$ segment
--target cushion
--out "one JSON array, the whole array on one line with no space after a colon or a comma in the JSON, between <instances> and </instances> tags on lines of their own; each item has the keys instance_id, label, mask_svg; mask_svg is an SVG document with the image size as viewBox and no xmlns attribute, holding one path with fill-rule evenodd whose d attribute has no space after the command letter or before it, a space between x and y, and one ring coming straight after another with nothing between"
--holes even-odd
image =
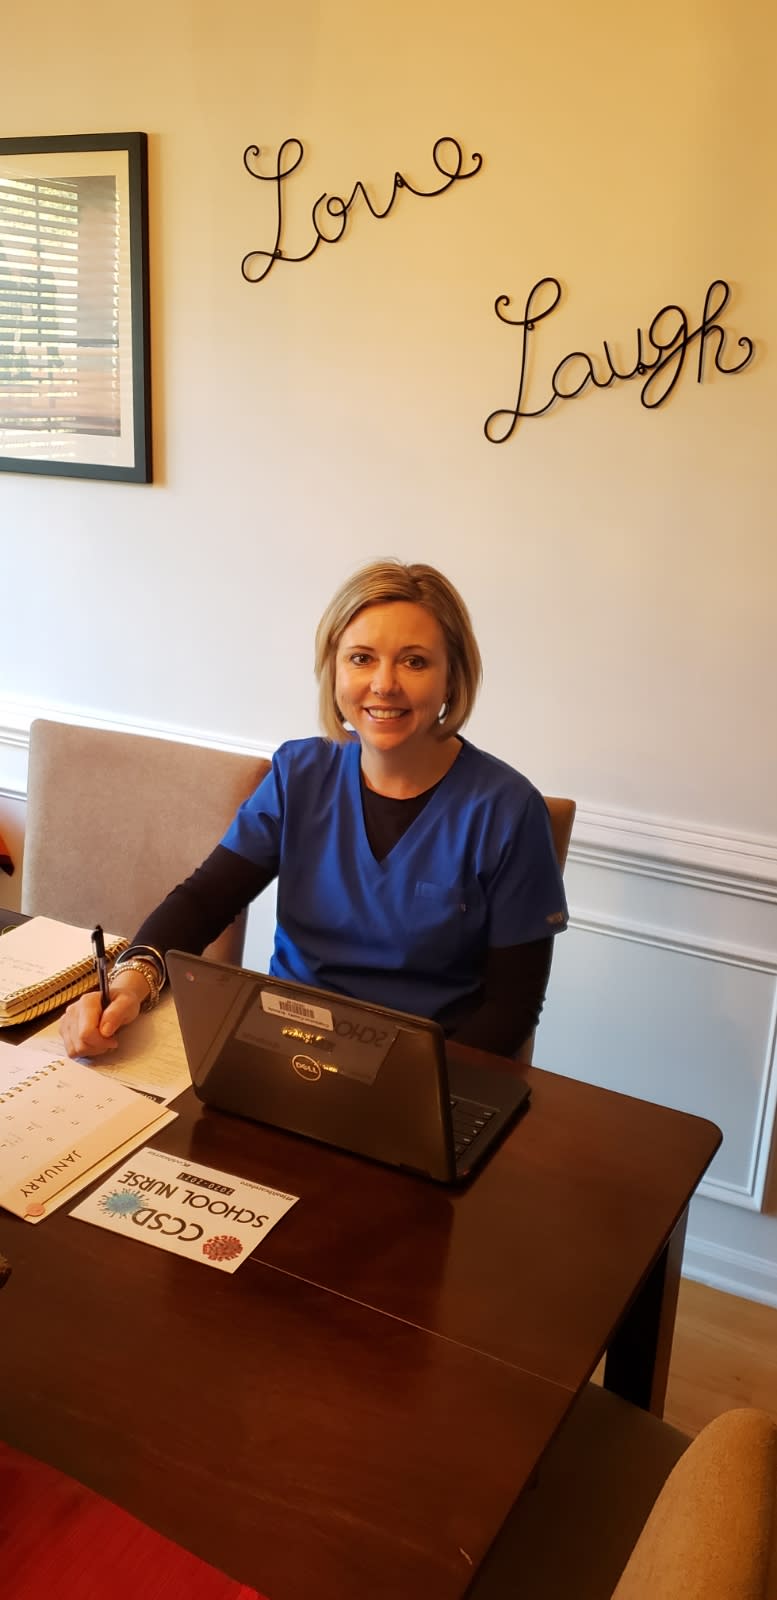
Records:
<instances>
[{"instance_id":1,"label":"cushion","mask_svg":"<svg viewBox=\"0 0 777 1600\"><path fill-rule=\"evenodd\" d=\"M133 1600L252 1600L262 1600L255 1591L217 1570L66 1475L0 1443L0 1587L7 1600Z\"/></svg>"},{"instance_id":2,"label":"cushion","mask_svg":"<svg viewBox=\"0 0 777 1600\"><path fill-rule=\"evenodd\" d=\"M777 1423L762 1411L736 1409L723 1414L705 1427L669 1475L616 1588L613 1600L768 1600L777 1598L777 1564L774 1547L777 1540Z\"/></svg>"}]
</instances>

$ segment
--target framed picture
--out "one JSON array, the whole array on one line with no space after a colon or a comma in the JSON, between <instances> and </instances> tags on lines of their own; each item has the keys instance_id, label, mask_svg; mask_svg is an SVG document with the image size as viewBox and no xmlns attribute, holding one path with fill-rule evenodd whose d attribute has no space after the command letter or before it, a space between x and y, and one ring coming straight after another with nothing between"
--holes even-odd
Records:
<instances>
[{"instance_id":1,"label":"framed picture","mask_svg":"<svg viewBox=\"0 0 777 1600\"><path fill-rule=\"evenodd\" d=\"M0 470L144 482L151 482L147 189L147 138L143 132L43 138L0 139Z\"/></svg>"}]
</instances>

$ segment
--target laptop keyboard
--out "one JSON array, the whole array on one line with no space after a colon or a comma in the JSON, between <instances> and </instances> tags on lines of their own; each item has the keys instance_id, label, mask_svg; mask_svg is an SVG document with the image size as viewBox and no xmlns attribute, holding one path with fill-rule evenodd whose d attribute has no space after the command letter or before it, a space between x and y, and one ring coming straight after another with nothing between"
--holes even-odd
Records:
<instances>
[{"instance_id":1,"label":"laptop keyboard","mask_svg":"<svg viewBox=\"0 0 777 1600\"><path fill-rule=\"evenodd\" d=\"M494 1109L471 1101L451 1096L450 1101L455 1152L457 1159L463 1154L496 1114Z\"/></svg>"}]
</instances>

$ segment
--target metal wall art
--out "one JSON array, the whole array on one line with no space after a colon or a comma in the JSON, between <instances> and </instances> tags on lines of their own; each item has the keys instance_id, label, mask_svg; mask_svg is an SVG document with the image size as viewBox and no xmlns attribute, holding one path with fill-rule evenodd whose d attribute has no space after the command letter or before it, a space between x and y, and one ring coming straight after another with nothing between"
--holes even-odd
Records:
<instances>
[{"instance_id":1,"label":"metal wall art","mask_svg":"<svg viewBox=\"0 0 777 1600\"><path fill-rule=\"evenodd\" d=\"M671 394L681 375L690 347L698 340L697 383L702 384L708 343L714 346L714 368L724 376L744 370L754 355L754 342L744 335L736 341L742 359L727 365L722 359L727 335L719 320L732 294L728 282L715 278L706 290L701 322L693 329L682 307L671 302L655 313L645 334L638 327L632 366L620 361L605 338L597 367L588 352L574 349L560 360L551 373L542 404L530 405L526 401L536 354L529 359L529 342L539 323L552 314L562 297L561 283L555 277L544 277L532 286L521 317L509 316L510 296L499 295L493 307L501 322L522 331L518 390L515 406L492 410L484 424L485 437L493 444L506 443L522 419L543 416L556 402L578 397L590 383L596 389L609 388L614 382L642 378L640 401L647 410L657 409ZM271 249L256 248L245 255L240 266L244 277L251 285L265 281L276 262L299 263L309 260L321 245L341 242L354 204L360 195L373 219L385 219L390 213L401 189L423 199L442 195L457 182L469 180L482 169L483 157L474 151L467 171L462 147L453 137L443 136L433 145L432 162L444 181L428 191L415 187L401 172L395 172L390 197L383 208L373 202L363 182L357 179L348 198L324 192L315 200L311 212L313 241L304 253L291 256L283 247L284 211L284 184L300 168L305 148L298 138L288 138L279 146L273 170L265 172L256 169L263 152L258 145L248 145L242 159L251 178L275 188L276 237Z\"/></svg>"},{"instance_id":2,"label":"metal wall art","mask_svg":"<svg viewBox=\"0 0 777 1600\"><path fill-rule=\"evenodd\" d=\"M570 400L581 394L590 382L597 388L607 388L616 380L627 381L637 376L645 378L639 397L646 409L655 409L667 399L681 375L689 348L698 339L697 382L702 384L707 341L714 340L714 366L722 374L738 373L749 363L755 349L752 340L740 336L736 345L745 352L740 361L727 366L721 361L727 333L717 320L730 300L730 286L723 280L714 280L707 288L701 322L691 330L687 316L677 304L667 304L656 313L648 328L644 346L642 330L637 328L634 364L629 370L620 370L606 339L602 343L604 360L600 368L610 375L598 376L591 356L585 351L573 350L556 365L550 378L550 394L544 403L532 409L524 409L529 339L539 323L550 315L558 305L562 292L559 280L549 276L538 281L529 292L521 318L507 316L510 297L499 295L493 308L501 321L522 330L520 374L515 408L492 411L483 427L488 441L503 444L512 435L520 419L541 416L558 400Z\"/></svg>"},{"instance_id":3,"label":"metal wall art","mask_svg":"<svg viewBox=\"0 0 777 1600\"><path fill-rule=\"evenodd\" d=\"M44 138L0 139L0 470L144 482L151 481L147 213L147 141L144 132Z\"/></svg>"},{"instance_id":4,"label":"metal wall art","mask_svg":"<svg viewBox=\"0 0 777 1600\"><path fill-rule=\"evenodd\" d=\"M433 164L445 181L437 187L426 191L416 187L398 171L394 173L391 195L386 206L382 210L372 202L363 182L358 179L347 200L336 194L321 193L312 207L311 220L315 237L311 246L303 255L291 256L282 248L283 218L283 184L299 168L304 156L304 147L300 139L290 138L283 141L278 152L274 171L266 174L255 169L263 151L256 145L249 145L243 154L244 165L251 177L262 183L274 184L276 192L276 235L272 250L254 249L242 259L242 273L248 282L257 283L266 279L276 262L298 263L310 259L321 244L339 243L345 232L351 208L360 194L373 218L382 219L390 214L399 191L403 189L420 198L430 198L443 194L457 182L465 181L477 174L482 166L482 156L474 151L469 170L463 170L464 160L462 148L455 139L444 135L435 142L432 154Z\"/></svg>"}]
</instances>

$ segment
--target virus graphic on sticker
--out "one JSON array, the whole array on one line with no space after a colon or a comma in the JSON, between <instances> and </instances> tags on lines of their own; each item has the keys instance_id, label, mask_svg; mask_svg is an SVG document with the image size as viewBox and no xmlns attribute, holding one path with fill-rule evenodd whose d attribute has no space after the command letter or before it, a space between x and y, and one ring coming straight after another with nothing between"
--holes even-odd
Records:
<instances>
[{"instance_id":1,"label":"virus graphic on sticker","mask_svg":"<svg viewBox=\"0 0 777 1600\"><path fill-rule=\"evenodd\" d=\"M237 1237L227 1235L213 1236L202 1244L202 1252L213 1261L226 1261L233 1260L243 1252L243 1244Z\"/></svg>"},{"instance_id":2,"label":"virus graphic on sticker","mask_svg":"<svg viewBox=\"0 0 777 1600\"><path fill-rule=\"evenodd\" d=\"M131 1191L126 1190L122 1191L114 1191L101 1197L99 1204L102 1211L107 1215L123 1218L130 1217L143 1208L144 1201L135 1193Z\"/></svg>"}]
</instances>

